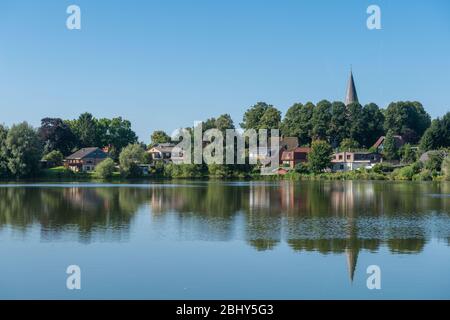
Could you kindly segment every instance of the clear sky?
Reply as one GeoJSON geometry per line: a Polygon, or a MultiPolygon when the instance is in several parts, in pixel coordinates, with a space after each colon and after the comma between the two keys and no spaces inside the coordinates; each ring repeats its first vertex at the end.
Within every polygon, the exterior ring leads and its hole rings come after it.
{"type": "Polygon", "coordinates": [[[150,133],[158,128],[171,132],[178,127],[193,125],[194,121],[229,113],[238,124],[245,110],[259,100],[275,105],[284,113],[294,102],[317,102],[322,99],[343,100],[351,64],[361,104],[374,102],[383,107],[393,100],[420,100],[433,118],[450,111],[450,1],[354,0],[339,1],[329,0],[191,0],[129,1],[85,0],[2,0],[0,4],[0,121],[8,125],[25,120],[38,127],[42,117],[76,118],[81,112],[88,111],[98,118],[121,116],[131,121],[141,140],[148,142],[150,133]],[[370,30],[366,28],[367,8],[372,3],[381,7],[382,30],[370,30]],[[81,30],[66,29],[67,8],[71,3],[81,7],[81,30]]]}

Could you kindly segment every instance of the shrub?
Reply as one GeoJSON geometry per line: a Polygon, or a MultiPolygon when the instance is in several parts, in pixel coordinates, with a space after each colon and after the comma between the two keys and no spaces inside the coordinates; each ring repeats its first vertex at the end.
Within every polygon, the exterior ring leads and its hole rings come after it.
{"type": "Polygon", "coordinates": [[[53,164],[56,167],[61,165],[63,161],[64,157],[62,153],[58,150],[53,150],[44,156],[43,159],[44,160],[48,162],[53,164]]]}
{"type": "Polygon", "coordinates": [[[394,170],[393,175],[394,179],[397,180],[412,180],[415,175],[419,173],[421,169],[421,165],[415,163],[413,164],[408,166],[402,167],[404,168],[394,170]]]}
{"type": "Polygon", "coordinates": [[[443,175],[443,177],[446,181],[450,181],[450,155],[443,160],[441,167],[441,171],[443,175]]]}
{"type": "Polygon", "coordinates": [[[95,176],[102,179],[110,179],[113,175],[115,169],[115,165],[114,161],[110,158],[107,158],[96,166],[95,171],[95,176]]]}
{"type": "Polygon", "coordinates": [[[372,170],[374,170],[372,171],[379,174],[384,173],[388,173],[393,171],[394,169],[392,165],[393,164],[387,163],[379,163],[375,165],[374,166],[372,170]]]}
{"type": "Polygon", "coordinates": [[[295,172],[301,174],[308,174],[310,173],[308,165],[304,163],[298,163],[295,167],[295,172]]]}
{"type": "Polygon", "coordinates": [[[427,169],[424,169],[419,173],[413,176],[413,180],[416,181],[429,181],[433,180],[433,176],[431,171],[427,169]]]}
{"type": "Polygon", "coordinates": [[[140,144],[130,144],[122,150],[119,156],[119,160],[121,172],[124,177],[131,178],[138,177],[142,175],[142,171],[139,167],[139,164],[144,162],[145,158],[145,151],[140,144]]]}
{"type": "Polygon", "coordinates": [[[425,168],[431,171],[437,172],[441,170],[441,168],[445,154],[444,156],[444,152],[440,151],[435,151],[437,152],[429,152],[429,158],[425,163],[425,168]]]}

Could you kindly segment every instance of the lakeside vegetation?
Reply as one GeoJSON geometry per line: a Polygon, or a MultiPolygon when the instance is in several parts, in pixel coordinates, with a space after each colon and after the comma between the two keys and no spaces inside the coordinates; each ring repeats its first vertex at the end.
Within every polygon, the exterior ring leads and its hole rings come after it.
{"type": "MultiPolygon", "coordinates": [[[[274,179],[313,180],[320,179],[408,180],[433,181],[450,180],[450,160],[448,155],[450,146],[450,112],[432,121],[420,102],[392,102],[385,110],[372,103],[363,106],[355,102],[347,106],[343,103],[323,100],[315,105],[310,102],[305,104],[297,103],[290,107],[282,119],[281,111],[269,104],[260,101],[245,112],[240,127],[244,129],[279,129],[284,136],[297,137],[301,146],[311,146],[307,164],[299,164],[285,176],[268,177],[274,179]],[[398,165],[378,164],[372,169],[360,169],[349,172],[328,172],[332,152],[357,150],[374,151],[371,147],[382,134],[386,136],[382,154],[384,159],[398,165]],[[396,145],[394,136],[401,136],[405,143],[400,149],[396,145]],[[431,150],[426,161],[419,161],[420,155],[431,150]]],[[[0,124],[0,179],[7,180],[36,178],[47,179],[89,180],[94,179],[126,179],[143,178],[138,164],[152,164],[148,177],[157,178],[262,178],[257,165],[203,165],[190,164],[176,165],[155,160],[145,151],[156,144],[172,142],[171,137],[160,129],[153,132],[149,143],[139,142],[130,122],[120,117],[109,119],[97,119],[89,113],[83,113],[77,119],[67,120],[56,118],[43,118],[39,128],[34,128],[25,122],[13,125],[10,129],[0,124]],[[108,147],[110,158],[97,166],[94,173],[75,173],[61,166],[63,159],[77,149],[93,146],[108,147]],[[47,169],[41,167],[41,160],[52,164],[53,168],[47,169]]],[[[228,113],[203,121],[203,132],[213,128],[223,131],[236,128],[228,113]]]]}

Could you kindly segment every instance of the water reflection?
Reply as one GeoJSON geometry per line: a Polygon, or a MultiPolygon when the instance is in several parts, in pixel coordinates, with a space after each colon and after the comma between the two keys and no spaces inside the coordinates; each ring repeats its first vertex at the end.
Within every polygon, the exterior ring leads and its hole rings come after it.
{"type": "Polygon", "coordinates": [[[450,244],[450,184],[351,182],[314,182],[294,183],[290,182],[270,183],[259,182],[243,183],[188,183],[175,185],[157,185],[113,187],[54,186],[48,187],[0,187],[0,231],[9,227],[24,233],[35,225],[39,228],[41,239],[45,241],[57,240],[68,234],[76,234],[79,241],[86,243],[94,241],[126,241],[132,233],[132,222],[142,210],[150,214],[150,232],[165,232],[183,240],[229,241],[243,239],[258,251],[271,250],[282,242],[286,243],[295,251],[317,251],[323,253],[347,253],[352,278],[358,254],[362,250],[377,251],[381,245],[386,245],[392,253],[420,253],[430,238],[439,238],[450,244]]]}

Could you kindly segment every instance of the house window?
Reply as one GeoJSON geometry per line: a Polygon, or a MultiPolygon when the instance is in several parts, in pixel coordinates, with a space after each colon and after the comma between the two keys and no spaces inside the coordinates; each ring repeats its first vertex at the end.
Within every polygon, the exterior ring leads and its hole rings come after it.
{"type": "Polygon", "coordinates": [[[340,155],[338,156],[339,160],[342,160],[344,158],[342,157],[344,156],[340,155]]]}
{"type": "Polygon", "coordinates": [[[347,155],[346,158],[348,160],[352,159],[351,158],[351,155],[347,155]]]}

